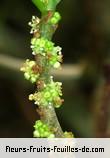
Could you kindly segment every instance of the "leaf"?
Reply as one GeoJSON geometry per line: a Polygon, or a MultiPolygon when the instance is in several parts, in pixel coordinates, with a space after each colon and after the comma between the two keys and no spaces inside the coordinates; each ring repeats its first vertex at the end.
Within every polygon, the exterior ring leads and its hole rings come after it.
{"type": "Polygon", "coordinates": [[[62,0],[32,0],[32,1],[35,5],[42,13],[46,12],[50,10],[54,11],[56,7],[56,5],[62,0]]]}

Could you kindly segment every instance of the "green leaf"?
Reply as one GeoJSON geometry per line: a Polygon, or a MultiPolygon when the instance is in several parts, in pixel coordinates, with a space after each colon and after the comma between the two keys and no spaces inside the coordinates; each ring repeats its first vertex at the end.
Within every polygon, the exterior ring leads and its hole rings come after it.
{"type": "Polygon", "coordinates": [[[49,10],[54,11],[56,7],[56,5],[62,0],[32,0],[32,1],[39,10],[43,13],[49,11],[49,10]]]}

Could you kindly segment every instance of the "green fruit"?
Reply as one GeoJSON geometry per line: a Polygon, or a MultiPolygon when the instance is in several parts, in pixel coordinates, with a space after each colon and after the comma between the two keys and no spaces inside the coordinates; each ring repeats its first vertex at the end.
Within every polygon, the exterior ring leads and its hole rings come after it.
{"type": "Polygon", "coordinates": [[[58,23],[58,20],[54,17],[52,17],[50,21],[52,25],[53,24],[54,25],[58,23]]]}
{"type": "Polygon", "coordinates": [[[61,18],[60,14],[58,13],[60,12],[55,12],[53,16],[50,21],[52,25],[53,24],[54,25],[58,23],[61,18]]]}
{"type": "Polygon", "coordinates": [[[57,20],[58,22],[61,18],[61,17],[59,13],[60,12],[56,12],[55,11],[54,16],[57,20]]]}

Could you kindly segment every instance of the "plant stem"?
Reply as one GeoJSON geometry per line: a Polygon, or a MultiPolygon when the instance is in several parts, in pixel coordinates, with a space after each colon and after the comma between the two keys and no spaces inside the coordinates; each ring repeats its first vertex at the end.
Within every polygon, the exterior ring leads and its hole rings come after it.
{"type": "MultiPolygon", "coordinates": [[[[56,115],[55,110],[53,105],[48,105],[50,106],[40,106],[38,110],[37,111],[39,112],[41,120],[45,123],[48,124],[51,129],[53,129],[55,136],[56,137],[61,137],[59,138],[63,137],[63,132],[59,123],[58,119],[56,115]]],[[[54,32],[55,32],[56,27],[51,26],[53,25],[48,24],[48,20],[50,19],[53,14],[53,12],[51,11],[48,12],[44,14],[46,15],[42,15],[40,27],[40,33],[39,31],[40,37],[41,37],[45,38],[49,40],[51,40],[52,37],[54,32]]],[[[35,57],[37,65],[38,65],[43,68],[43,73],[42,77],[44,82],[47,84],[50,82],[50,67],[47,66],[47,62],[45,58],[46,57],[44,57],[40,55],[36,55],[35,57]]],[[[35,34],[34,36],[36,36],[35,34]]]]}
{"type": "Polygon", "coordinates": [[[104,83],[102,91],[103,91],[102,95],[100,108],[97,116],[97,120],[96,125],[97,125],[96,132],[96,136],[98,137],[105,138],[103,137],[108,137],[108,127],[109,117],[109,113],[110,97],[110,65],[108,64],[107,63],[104,67],[104,78],[105,82],[104,80],[105,83],[104,83]]]}

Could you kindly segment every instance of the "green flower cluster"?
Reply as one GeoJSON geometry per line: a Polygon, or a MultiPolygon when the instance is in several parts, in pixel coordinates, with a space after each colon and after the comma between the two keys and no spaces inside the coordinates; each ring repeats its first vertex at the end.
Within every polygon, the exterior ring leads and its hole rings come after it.
{"type": "Polygon", "coordinates": [[[63,84],[59,82],[55,82],[51,81],[51,83],[47,84],[42,91],[36,92],[33,94],[29,95],[29,100],[33,100],[36,102],[34,103],[38,105],[45,106],[53,105],[57,108],[60,107],[62,103],[62,99],[59,97],[62,96],[61,85],[63,84]]]}
{"type": "Polygon", "coordinates": [[[32,37],[31,44],[32,44],[31,47],[33,51],[33,55],[40,54],[44,56],[46,56],[46,54],[47,52],[51,52],[52,51],[54,47],[54,43],[48,40],[47,39],[42,37],[43,38],[38,38],[38,39],[34,37],[33,39],[32,37]]]}
{"type": "Polygon", "coordinates": [[[35,130],[33,133],[34,137],[43,138],[54,138],[55,136],[49,128],[47,124],[43,123],[41,120],[37,120],[39,121],[36,121],[34,126],[35,130]]]}
{"type": "Polygon", "coordinates": [[[60,16],[59,12],[55,12],[50,20],[50,23],[54,25],[55,25],[61,20],[61,16],[60,16]]]}
{"type": "Polygon", "coordinates": [[[45,58],[48,59],[48,63],[49,65],[54,67],[55,68],[59,68],[60,66],[60,62],[62,62],[62,60],[61,47],[57,46],[55,47],[53,42],[50,41],[44,38],[40,38],[36,39],[37,38],[32,38],[31,43],[31,47],[33,51],[32,55],[33,53],[33,55],[40,54],[47,57],[45,58]]]}
{"type": "Polygon", "coordinates": [[[32,69],[35,65],[36,67],[36,62],[32,60],[31,61],[28,59],[27,59],[23,66],[22,66],[20,70],[25,73],[24,74],[25,79],[29,80],[33,83],[35,83],[39,77],[40,74],[38,73],[36,74],[32,69]]]}
{"type": "Polygon", "coordinates": [[[53,51],[51,53],[47,53],[48,64],[51,66],[53,66],[55,68],[59,68],[61,64],[59,64],[63,61],[62,60],[61,47],[57,46],[58,47],[54,47],[53,51]]]}
{"type": "Polygon", "coordinates": [[[31,22],[27,23],[30,24],[28,25],[32,27],[30,33],[32,34],[38,31],[39,30],[39,26],[40,20],[38,17],[32,16],[32,18],[31,22]]]}

